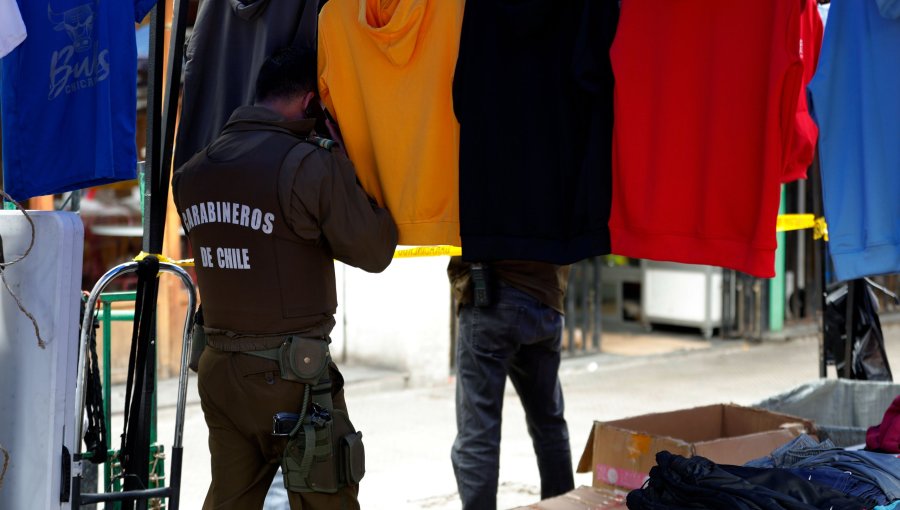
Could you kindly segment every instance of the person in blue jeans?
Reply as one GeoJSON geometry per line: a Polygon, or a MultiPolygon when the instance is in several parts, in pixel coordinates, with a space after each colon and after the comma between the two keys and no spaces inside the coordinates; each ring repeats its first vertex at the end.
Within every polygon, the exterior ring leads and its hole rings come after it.
{"type": "Polygon", "coordinates": [[[456,257],[449,262],[448,273],[458,305],[458,332],[456,358],[457,380],[456,406],[457,436],[452,448],[451,457],[463,510],[496,510],[503,398],[507,377],[512,381],[524,408],[528,430],[532,440],[541,479],[541,495],[543,500],[574,489],[571,452],[559,375],[564,299],[570,267],[537,262],[515,261],[500,261],[487,264],[469,264],[456,257]]]}

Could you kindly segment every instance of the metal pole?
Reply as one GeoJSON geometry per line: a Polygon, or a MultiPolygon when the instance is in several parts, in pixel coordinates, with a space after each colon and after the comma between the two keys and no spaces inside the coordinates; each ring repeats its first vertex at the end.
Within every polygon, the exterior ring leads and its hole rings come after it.
{"type": "Polygon", "coordinates": [[[602,262],[600,257],[594,257],[592,260],[594,271],[593,291],[594,295],[594,320],[595,326],[592,337],[592,349],[596,351],[600,350],[602,335],[602,262]]]}
{"type": "Polygon", "coordinates": [[[573,265],[570,271],[569,278],[565,300],[565,310],[564,325],[568,340],[567,350],[571,353],[574,348],[574,327],[575,305],[575,299],[574,292],[572,292],[573,282],[577,281],[575,273],[575,265],[573,265]]]}
{"type": "Polygon", "coordinates": [[[161,155],[162,125],[161,118],[164,81],[164,36],[166,16],[166,1],[158,1],[152,12],[148,60],[149,70],[147,100],[147,134],[144,179],[144,206],[142,210],[143,240],[143,251],[150,253],[157,253],[161,250],[163,233],[155,221],[159,214],[154,214],[161,204],[164,212],[165,205],[156,194],[161,155]]]}
{"type": "Polygon", "coordinates": [[[820,282],[815,286],[819,294],[821,311],[821,334],[818,335],[819,365],[819,372],[820,378],[827,378],[827,362],[824,337],[825,333],[825,313],[827,296],[825,262],[827,258],[827,250],[825,241],[823,239],[817,242],[816,246],[822,248],[815,250],[816,263],[818,264],[818,268],[817,275],[820,282]]]}
{"type": "MultiPolygon", "coordinates": [[[[821,317],[821,332],[818,336],[819,358],[819,372],[820,378],[827,378],[827,361],[825,349],[825,314],[827,303],[827,278],[826,269],[828,257],[827,243],[824,238],[814,242],[814,253],[815,276],[816,280],[813,285],[815,293],[812,295],[818,294],[818,304],[821,317]]],[[[821,178],[819,153],[817,148],[814,160],[809,172],[809,177],[811,192],[812,211],[817,218],[824,217],[824,209],[821,178]]]]}
{"type": "MultiPolygon", "coordinates": [[[[798,307],[797,314],[802,317],[808,317],[811,309],[810,305],[811,295],[807,286],[807,259],[806,255],[807,251],[807,246],[812,238],[807,232],[798,236],[796,260],[797,272],[795,291],[799,297],[801,294],[807,297],[803,301],[802,306],[798,307]]],[[[797,185],[797,211],[800,213],[806,213],[806,181],[800,180],[797,185]]]]}
{"type": "MultiPolygon", "coordinates": [[[[111,306],[111,302],[102,302],[103,343],[103,383],[104,405],[104,417],[107,434],[105,447],[110,450],[111,416],[111,306]]],[[[104,489],[109,485],[112,476],[111,462],[106,462],[104,465],[104,489]]],[[[92,313],[92,310],[86,309],[86,313],[92,313]]]]}
{"type": "Polygon", "coordinates": [[[852,359],[853,345],[855,340],[854,319],[855,296],[858,286],[857,280],[851,280],[847,283],[848,291],[846,301],[845,330],[846,334],[845,353],[843,372],[843,377],[848,379],[852,378],[852,359]]]}

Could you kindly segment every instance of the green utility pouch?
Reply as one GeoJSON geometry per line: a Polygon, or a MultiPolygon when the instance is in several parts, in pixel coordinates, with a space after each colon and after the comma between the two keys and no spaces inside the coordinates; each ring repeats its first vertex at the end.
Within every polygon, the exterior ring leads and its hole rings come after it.
{"type": "Polygon", "coordinates": [[[317,383],[327,368],[330,360],[328,341],[318,338],[308,338],[296,336],[289,336],[280,348],[278,353],[280,369],[282,379],[313,385],[317,383]]]}
{"type": "Polygon", "coordinates": [[[330,420],[321,423],[321,408],[317,408],[305,417],[302,424],[288,442],[281,464],[285,487],[291,491],[298,492],[335,493],[341,488],[350,485],[358,485],[365,472],[364,450],[361,439],[363,434],[354,430],[347,413],[341,410],[334,410],[330,420]]]}
{"type": "Polygon", "coordinates": [[[365,459],[364,448],[362,440],[362,433],[358,431],[344,436],[340,439],[341,447],[341,464],[343,469],[343,473],[342,481],[349,485],[358,485],[362,479],[365,473],[365,459]]]}
{"type": "Polygon", "coordinates": [[[195,313],[191,331],[191,350],[188,367],[195,372],[198,372],[200,358],[207,344],[207,336],[205,332],[201,306],[195,313]]]}

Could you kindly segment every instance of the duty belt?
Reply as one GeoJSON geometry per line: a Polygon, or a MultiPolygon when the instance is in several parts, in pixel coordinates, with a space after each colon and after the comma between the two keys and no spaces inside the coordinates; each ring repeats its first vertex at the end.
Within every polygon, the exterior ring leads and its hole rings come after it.
{"type": "Polygon", "coordinates": [[[277,350],[286,340],[289,335],[267,336],[237,336],[224,333],[217,333],[207,332],[207,345],[217,350],[228,352],[243,352],[255,354],[259,352],[271,350],[277,350]]]}
{"type": "Polygon", "coordinates": [[[230,331],[212,330],[205,327],[206,333],[206,344],[217,350],[227,352],[239,352],[280,362],[280,351],[283,345],[295,337],[312,338],[328,343],[327,337],[315,337],[307,335],[301,335],[294,333],[288,333],[276,335],[262,335],[258,336],[246,335],[239,335],[230,331]]]}

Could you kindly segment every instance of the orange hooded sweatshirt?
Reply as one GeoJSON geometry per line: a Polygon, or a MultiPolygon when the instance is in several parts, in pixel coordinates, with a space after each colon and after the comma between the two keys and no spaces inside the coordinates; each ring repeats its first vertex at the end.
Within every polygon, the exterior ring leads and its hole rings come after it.
{"type": "Polygon", "coordinates": [[[458,182],[459,125],[453,112],[451,91],[463,16],[464,0],[330,0],[322,9],[319,20],[319,86],[322,99],[340,126],[346,147],[364,189],[391,212],[399,231],[399,245],[459,245],[458,182]]]}

